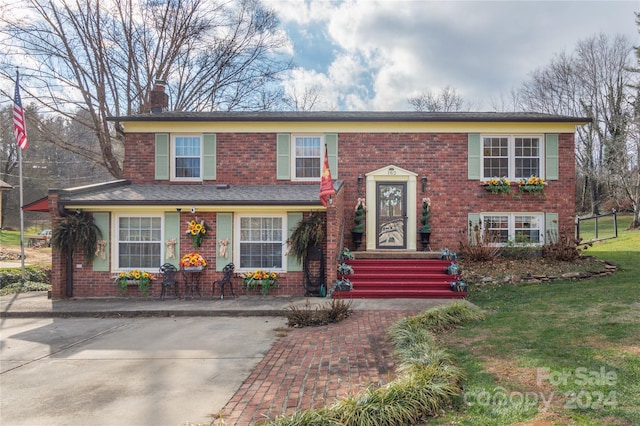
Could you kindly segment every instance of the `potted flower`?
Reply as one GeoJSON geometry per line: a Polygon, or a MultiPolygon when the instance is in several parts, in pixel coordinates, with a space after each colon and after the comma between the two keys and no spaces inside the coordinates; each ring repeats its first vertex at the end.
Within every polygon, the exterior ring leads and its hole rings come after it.
{"type": "Polygon", "coordinates": [[[421,226],[419,230],[420,234],[423,251],[426,251],[429,247],[431,231],[430,230],[430,216],[431,202],[430,198],[422,198],[422,210],[420,222],[421,226]]]}
{"type": "Polygon", "coordinates": [[[485,189],[493,194],[497,194],[506,195],[511,193],[511,185],[509,180],[505,177],[498,178],[493,176],[489,181],[484,183],[485,189]]]}
{"type": "Polygon", "coordinates": [[[128,285],[137,285],[144,297],[148,296],[151,281],[154,279],[152,275],[145,271],[136,270],[128,272],[122,272],[116,277],[115,282],[120,294],[121,295],[125,295],[127,291],[128,285]]]}
{"type": "Polygon", "coordinates": [[[544,178],[539,177],[532,175],[531,177],[524,179],[524,178],[519,180],[518,185],[520,193],[526,192],[534,194],[543,194],[545,187],[545,182],[544,178]]]}
{"type": "Polygon", "coordinates": [[[207,266],[207,261],[203,256],[196,252],[192,252],[186,254],[181,258],[179,263],[180,267],[187,271],[199,271],[203,269],[207,266]]]}
{"type": "Polygon", "coordinates": [[[356,204],[354,220],[355,225],[352,230],[352,236],[355,248],[355,251],[358,251],[360,246],[362,242],[362,237],[364,233],[364,222],[366,209],[365,200],[364,198],[358,198],[357,204],[356,204]]]}
{"type": "Polygon", "coordinates": [[[337,269],[337,273],[339,278],[329,290],[327,293],[327,297],[331,298],[334,291],[352,291],[353,286],[350,280],[345,277],[354,273],[353,266],[343,262],[338,265],[337,269]]]}
{"type": "Polygon", "coordinates": [[[191,235],[194,249],[196,249],[200,247],[208,230],[208,228],[203,219],[199,222],[196,220],[192,220],[187,223],[186,234],[191,235]]]}
{"type": "Polygon", "coordinates": [[[278,277],[276,272],[265,271],[261,270],[258,270],[245,273],[241,275],[243,286],[247,291],[256,289],[260,287],[262,296],[267,294],[270,289],[277,287],[277,283],[278,277]]]}

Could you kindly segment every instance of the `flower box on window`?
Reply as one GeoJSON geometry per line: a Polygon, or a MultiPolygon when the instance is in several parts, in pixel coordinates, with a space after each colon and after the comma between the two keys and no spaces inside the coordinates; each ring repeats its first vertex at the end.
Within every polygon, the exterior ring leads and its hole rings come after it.
{"type": "Polygon", "coordinates": [[[500,178],[494,177],[488,181],[483,183],[484,188],[487,192],[491,192],[493,194],[497,194],[506,195],[511,193],[511,184],[507,177],[502,177],[500,178]]]}

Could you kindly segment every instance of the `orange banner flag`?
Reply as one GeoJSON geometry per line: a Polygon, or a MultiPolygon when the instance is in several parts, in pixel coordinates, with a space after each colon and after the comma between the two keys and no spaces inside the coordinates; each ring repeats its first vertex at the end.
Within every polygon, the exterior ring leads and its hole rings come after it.
{"type": "Polygon", "coordinates": [[[333,183],[329,166],[327,149],[325,145],[325,153],[321,176],[319,197],[323,205],[326,207],[329,200],[331,196],[335,194],[333,183]]]}

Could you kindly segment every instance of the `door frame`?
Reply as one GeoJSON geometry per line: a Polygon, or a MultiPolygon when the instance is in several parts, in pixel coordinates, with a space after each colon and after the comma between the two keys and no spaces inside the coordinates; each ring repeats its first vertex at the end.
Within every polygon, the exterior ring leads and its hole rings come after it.
{"type": "Polygon", "coordinates": [[[377,182],[394,183],[406,183],[406,250],[416,251],[417,242],[417,174],[408,170],[393,165],[389,165],[366,174],[366,203],[368,207],[366,214],[366,232],[368,236],[366,239],[366,250],[370,251],[377,250],[378,235],[377,226],[377,182]]]}

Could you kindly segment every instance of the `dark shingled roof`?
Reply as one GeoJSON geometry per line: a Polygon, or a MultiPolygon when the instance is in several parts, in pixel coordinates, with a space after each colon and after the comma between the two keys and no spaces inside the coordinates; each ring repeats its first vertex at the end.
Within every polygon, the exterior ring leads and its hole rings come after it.
{"type": "Polygon", "coordinates": [[[553,122],[584,123],[591,122],[590,118],[527,112],[419,112],[415,111],[379,112],[339,112],[335,111],[321,112],[239,112],[178,112],[165,112],[114,117],[106,118],[111,121],[131,122],[178,121],[209,122],[348,122],[553,122]]]}
{"type": "MultiPolygon", "coordinates": [[[[198,184],[189,185],[167,184],[134,184],[126,180],[121,180],[94,185],[63,190],[59,190],[59,203],[65,205],[107,206],[128,205],[224,205],[287,205],[320,206],[319,193],[319,183],[307,184],[250,185],[198,184]]],[[[337,192],[342,185],[343,181],[339,180],[333,182],[337,192]]]]}

